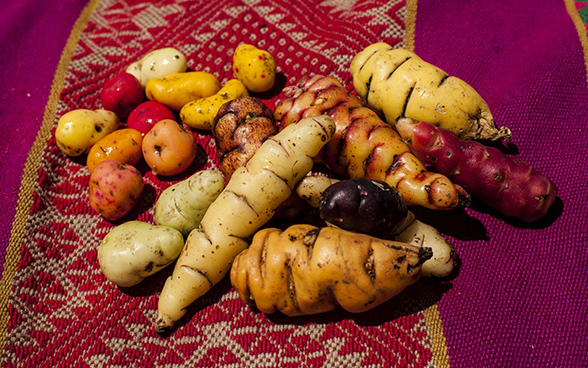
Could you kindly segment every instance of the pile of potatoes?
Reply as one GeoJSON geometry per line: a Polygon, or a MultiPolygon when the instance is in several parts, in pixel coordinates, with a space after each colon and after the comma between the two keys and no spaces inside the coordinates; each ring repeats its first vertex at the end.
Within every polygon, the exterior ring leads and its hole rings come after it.
{"type": "MultiPolygon", "coordinates": [[[[186,57],[181,51],[171,47],[155,50],[128,66],[125,71],[115,75],[105,82],[100,93],[101,110],[80,109],[67,112],[59,119],[55,133],[56,144],[62,152],[71,157],[86,155],[87,168],[90,173],[89,200],[90,206],[107,220],[113,222],[123,219],[140,200],[144,187],[143,176],[136,167],[142,159],[156,175],[172,178],[189,170],[196,157],[198,146],[191,129],[211,130],[213,120],[221,106],[228,101],[249,95],[249,92],[262,92],[273,88],[276,72],[276,62],[270,54],[251,45],[242,44],[234,52],[235,77],[222,86],[218,78],[211,73],[188,70],[186,57]]],[[[122,287],[132,286],[174,261],[179,255],[188,234],[197,227],[207,209],[225,187],[225,178],[218,170],[203,170],[163,191],[155,204],[155,225],[134,221],[124,222],[107,235],[100,247],[99,258],[101,268],[109,280],[122,287]]]]}
{"type": "MultiPolygon", "coordinates": [[[[416,220],[396,188],[385,183],[363,178],[355,181],[307,180],[314,163],[331,139],[338,143],[340,132],[336,120],[342,117],[323,114],[302,117],[291,124],[283,124],[278,132],[275,113],[249,94],[270,91],[276,82],[276,62],[272,55],[251,45],[243,44],[234,49],[233,78],[223,84],[211,73],[188,70],[186,57],[177,49],[165,48],[151,52],[105,83],[100,95],[103,109],[70,111],[59,119],[55,135],[57,145],[68,157],[87,155],[90,206],[107,220],[113,222],[123,220],[140,200],[144,187],[143,176],[136,167],[142,159],[156,175],[172,178],[190,169],[198,149],[193,130],[210,131],[217,145],[220,168],[199,171],[169,187],[159,195],[154,208],[154,224],[127,220],[109,232],[98,248],[98,261],[105,277],[120,287],[131,287],[177,260],[173,274],[169,277],[160,295],[156,331],[164,332],[183,316],[188,306],[228,274],[244,302],[255,303],[260,310],[272,313],[278,305],[288,305],[277,309],[289,315],[325,312],[339,306],[354,312],[364,311],[386,301],[423,276],[445,277],[452,272],[456,257],[453,247],[433,228],[416,220]],[[330,226],[327,230],[297,224],[285,231],[259,231],[292,197],[321,209],[321,217],[330,226]],[[358,291],[350,287],[360,281],[365,287],[358,291]],[[274,264],[273,273],[264,274],[272,260],[274,264]],[[358,265],[352,270],[345,269],[351,261],[358,265]],[[250,253],[246,252],[250,244],[258,244],[250,253]],[[342,207],[346,216],[339,216],[342,207]]],[[[297,93],[291,111],[302,112],[311,96],[297,93]]]]}

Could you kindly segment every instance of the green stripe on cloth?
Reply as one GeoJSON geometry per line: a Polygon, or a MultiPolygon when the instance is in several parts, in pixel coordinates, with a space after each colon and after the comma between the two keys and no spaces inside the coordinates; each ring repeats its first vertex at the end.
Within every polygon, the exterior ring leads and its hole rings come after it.
{"type": "MultiPolygon", "coordinates": [[[[583,19],[582,16],[576,8],[574,0],[564,0],[568,14],[569,14],[577,30],[579,38],[584,54],[584,60],[587,72],[586,73],[586,79],[588,82],[588,40],[586,24],[585,13],[583,19]]],[[[580,10],[588,10],[588,6],[580,10]]]]}

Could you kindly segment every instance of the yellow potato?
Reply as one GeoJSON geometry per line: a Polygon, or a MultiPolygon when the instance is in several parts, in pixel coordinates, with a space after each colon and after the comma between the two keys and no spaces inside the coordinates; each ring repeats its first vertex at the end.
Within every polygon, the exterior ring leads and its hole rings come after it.
{"type": "Polygon", "coordinates": [[[135,166],[142,157],[142,144],[143,136],[138,130],[132,129],[120,129],[111,133],[96,143],[89,151],[87,159],[87,166],[90,173],[92,173],[95,167],[102,162],[108,160],[117,160],[118,162],[125,163],[135,166]]]}
{"type": "Polygon", "coordinates": [[[217,94],[208,97],[195,100],[186,104],[180,111],[180,117],[182,121],[192,128],[199,129],[211,130],[214,118],[222,105],[227,102],[238,98],[248,96],[248,90],[239,80],[233,79],[227,82],[223,88],[219,90],[217,94]]]}
{"type": "Polygon", "coordinates": [[[382,116],[392,127],[400,117],[407,117],[419,121],[425,121],[440,128],[452,131],[462,139],[486,140],[511,139],[511,131],[505,127],[498,129],[487,104],[478,92],[464,81],[447,73],[435,66],[426,62],[413,52],[402,49],[395,49],[383,42],[378,42],[367,47],[356,55],[351,62],[350,69],[355,90],[367,106],[382,116]]]}
{"type": "Polygon", "coordinates": [[[264,92],[270,90],[273,86],[275,82],[276,72],[276,62],[272,55],[267,51],[258,49],[254,46],[247,44],[241,44],[235,50],[233,58],[233,71],[236,78],[242,82],[250,92],[264,92]]]}
{"type": "Polygon", "coordinates": [[[119,125],[119,120],[115,113],[105,110],[95,110],[78,109],[69,112],[63,115],[58,122],[55,135],[57,146],[67,155],[73,157],[88,153],[91,147],[101,139],[117,129],[119,125]]]}
{"type": "Polygon", "coordinates": [[[162,78],[156,78],[150,79],[147,83],[145,92],[148,99],[157,101],[169,107],[174,110],[178,111],[186,104],[197,99],[208,97],[217,93],[220,89],[220,82],[214,75],[206,72],[189,72],[185,73],[174,73],[162,78]]]}

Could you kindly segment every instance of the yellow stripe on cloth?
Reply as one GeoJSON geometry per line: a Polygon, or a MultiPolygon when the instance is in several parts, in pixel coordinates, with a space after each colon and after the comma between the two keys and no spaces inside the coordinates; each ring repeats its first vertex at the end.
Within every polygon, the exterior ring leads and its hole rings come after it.
{"type": "Polygon", "coordinates": [[[89,0],[74,24],[60,58],[53,80],[48,100],[45,109],[42,124],[26,160],[17,201],[16,209],[6,253],[3,273],[0,282],[0,351],[4,351],[4,346],[9,318],[8,305],[9,305],[11,289],[20,256],[20,247],[32,202],[34,185],[38,178],[38,171],[44,149],[51,134],[55,118],[56,111],[67,70],[81,34],[86,27],[92,14],[101,0],[89,0]]]}
{"type": "Polygon", "coordinates": [[[567,11],[575,26],[577,30],[581,45],[582,45],[586,70],[586,79],[588,84],[588,37],[586,27],[583,22],[576,8],[574,0],[564,0],[567,11]]]}
{"type": "Polygon", "coordinates": [[[432,347],[434,366],[438,368],[446,368],[450,367],[449,362],[449,357],[447,352],[446,339],[443,333],[443,329],[441,320],[437,306],[437,304],[433,304],[425,310],[425,314],[428,333],[432,342],[432,347]]]}
{"type": "MultiPolygon", "coordinates": [[[[450,367],[449,362],[449,357],[447,349],[446,340],[443,332],[443,328],[437,304],[433,304],[424,311],[426,320],[428,334],[431,340],[434,366],[440,368],[446,368],[450,367]]],[[[404,43],[404,48],[414,52],[417,10],[417,0],[406,0],[405,34],[404,43]]]]}

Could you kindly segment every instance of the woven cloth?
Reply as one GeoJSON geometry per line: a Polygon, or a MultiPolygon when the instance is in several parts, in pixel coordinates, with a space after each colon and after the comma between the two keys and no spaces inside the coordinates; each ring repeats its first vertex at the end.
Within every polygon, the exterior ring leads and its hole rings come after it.
{"type": "MultiPolygon", "coordinates": [[[[334,0],[314,1],[224,0],[219,2],[102,0],[40,3],[25,0],[4,4],[0,32],[3,52],[16,58],[2,58],[0,107],[5,116],[0,144],[6,159],[0,163],[6,182],[0,188],[4,203],[0,215],[0,357],[4,367],[559,367],[588,366],[588,292],[587,181],[588,95],[586,5],[584,1],[558,0],[532,1],[334,0]],[[280,89],[311,73],[333,75],[352,91],[349,63],[355,54],[377,40],[414,50],[424,59],[472,84],[488,103],[499,125],[509,126],[515,138],[504,147],[556,182],[560,196],[545,218],[531,225],[507,218],[476,202],[472,209],[446,212],[413,209],[419,219],[438,228],[455,246],[462,262],[459,274],[451,280],[422,279],[395,298],[369,312],[356,315],[339,311],[299,318],[262,314],[244,305],[226,279],[197,301],[169,335],[159,336],[153,330],[158,295],[171,267],[130,288],[118,288],[104,278],[97,263],[97,246],[116,224],[102,219],[88,204],[89,175],[83,158],[68,158],[55,146],[54,132],[58,118],[71,109],[101,107],[98,96],[105,80],[150,51],[171,45],[187,55],[189,69],[212,72],[224,83],[232,77],[232,52],[243,41],[267,50],[277,58],[279,75],[274,90],[258,96],[272,109],[283,96],[280,89]]],[[[155,176],[142,164],[146,188],[141,201],[125,219],[153,222],[153,205],[162,190],[190,174],[166,179],[155,176]]],[[[190,172],[218,166],[214,141],[207,132],[193,131],[201,148],[190,172]]]]}

